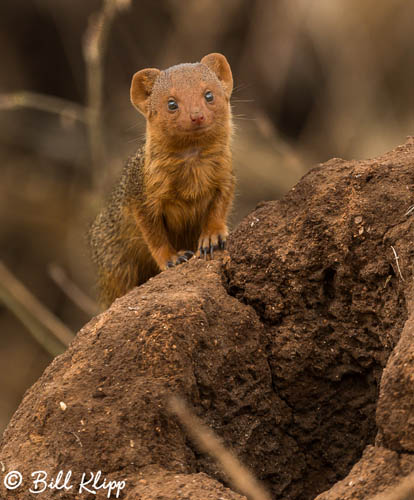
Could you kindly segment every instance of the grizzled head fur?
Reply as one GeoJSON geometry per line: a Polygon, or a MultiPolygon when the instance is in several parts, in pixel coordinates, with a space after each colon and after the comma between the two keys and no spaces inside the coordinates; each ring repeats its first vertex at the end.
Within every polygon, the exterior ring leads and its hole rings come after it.
{"type": "Polygon", "coordinates": [[[163,142],[178,145],[210,142],[217,137],[222,137],[230,134],[231,123],[230,98],[233,87],[233,80],[230,67],[226,59],[222,54],[213,53],[204,57],[200,63],[176,65],[163,71],[153,68],[140,70],[133,77],[131,87],[131,102],[146,118],[149,132],[161,133],[163,142]]]}

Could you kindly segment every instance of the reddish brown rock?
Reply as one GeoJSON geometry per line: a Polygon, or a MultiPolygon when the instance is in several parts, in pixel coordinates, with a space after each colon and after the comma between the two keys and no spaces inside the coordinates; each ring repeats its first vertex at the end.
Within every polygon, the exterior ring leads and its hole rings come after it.
{"type": "MultiPolygon", "coordinates": [[[[218,477],[222,477],[215,464],[197,453],[175,420],[166,411],[166,398],[173,393],[181,394],[196,407],[198,412],[247,462],[266,472],[279,467],[278,458],[281,454],[288,466],[283,474],[291,480],[292,472],[304,466],[295,459],[295,443],[283,430],[292,413],[273,391],[270,371],[263,345],[263,328],[253,310],[228,295],[221,284],[220,262],[193,261],[190,265],[162,274],[114,303],[112,307],[83,328],[67,352],[55,359],[38,382],[29,390],[5,433],[2,444],[1,459],[7,470],[19,470],[26,480],[19,493],[21,499],[32,498],[27,494],[31,472],[41,469],[53,476],[60,470],[72,470],[74,485],[85,472],[101,470],[108,479],[126,479],[129,493],[137,486],[138,471],[149,464],[156,464],[173,473],[195,473],[201,468],[218,477]]],[[[2,499],[15,498],[15,492],[0,487],[2,499]]],[[[50,491],[50,498],[67,498],[62,492],[50,491]]],[[[200,488],[200,495],[193,498],[206,498],[200,488]]]]}
{"type": "Polygon", "coordinates": [[[382,443],[389,448],[399,453],[414,453],[414,314],[407,322],[399,342],[394,350],[384,371],[382,380],[380,396],[377,408],[377,420],[379,431],[378,441],[382,443]]]}
{"type": "Polygon", "coordinates": [[[227,285],[230,294],[255,308],[266,330],[266,348],[275,391],[292,410],[293,418],[288,428],[289,435],[294,439],[307,466],[301,478],[302,493],[293,498],[311,498],[310,493],[321,491],[345,475],[361,455],[366,445],[374,442],[376,432],[375,411],[380,377],[389,355],[397,342],[407,317],[406,293],[412,272],[413,257],[412,240],[414,215],[404,215],[414,203],[414,145],[412,140],[381,158],[359,162],[334,159],[313,169],[280,201],[265,203],[245,219],[233,233],[229,250],[232,259],[226,267],[227,285]],[[404,276],[404,282],[398,271],[392,247],[397,251],[404,276]]]}
{"type": "MultiPolygon", "coordinates": [[[[31,471],[44,470],[54,477],[60,470],[72,472],[72,481],[75,486],[84,472],[101,472],[108,481],[126,481],[123,498],[227,498],[242,498],[217,481],[228,483],[218,465],[197,450],[178,423],[166,410],[167,396],[177,392],[267,486],[275,499],[311,499],[321,492],[320,499],[368,498],[413,470],[412,379],[411,322],[405,322],[411,313],[414,213],[407,213],[414,202],[414,145],[413,140],[378,159],[348,162],[335,159],[310,171],[281,201],[262,204],[231,234],[228,257],[211,263],[196,260],[161,274],[114,303],[112,307],[84,327],[66,353],[55,359],[36,384],[29,390],[5,432],[1,445],[0,497],[4,500],[33,498],[28,492],[31,471]],[[6,490],[2,479],[13,469],[21,472],[25,483],[17,490],[6,490]],[[378,430],[375,418],[381,373],[400,337],[383,376],[377,414],[378,430]]],[[[50,489],[41,498],[77,498],[72,491],[50,489]]],[[[103,490],[94,498],[106,498],[103,490]]]]}
{"type": "Polygon", "coordinates": [[[373,498],[378,492],[387,491],[392,486],[414,469],[414,458],[407,455],[401,455],[385,448],[380,447],[368,446],[365,450],[363,456],[360,461],[356,463],[346,478],[338,482],[328,491],[318,496],[316,500],[367,500],[373,498]]]}

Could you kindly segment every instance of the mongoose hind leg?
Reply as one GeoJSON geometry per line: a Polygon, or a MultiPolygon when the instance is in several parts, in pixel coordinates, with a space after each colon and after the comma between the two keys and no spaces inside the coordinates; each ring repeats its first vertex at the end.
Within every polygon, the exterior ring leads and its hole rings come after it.
{"type": "Polygon", "coordinates": [[[151,277],[158,274],[159,270],[156,264],[145,247],[138,247],[138,253],[125,254],[120,253],[118,258],[114,258],[110,265],[100,267],[98,273],[99,286],[101,291],[100,301],[105,306],[109,306],[115,299],[124,295],[134,287],[139,285],[147,281],[151,277]]]}

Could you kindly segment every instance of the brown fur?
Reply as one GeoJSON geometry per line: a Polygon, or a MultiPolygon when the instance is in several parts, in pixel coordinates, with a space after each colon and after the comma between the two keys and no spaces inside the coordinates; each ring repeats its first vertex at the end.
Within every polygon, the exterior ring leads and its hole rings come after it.
{"type": "Polygon", "coordinates": [[[152,69],[141,70],[134,75],[131,87],[131,102],[147,119],[146,141],[142,150],[126,164],[120,183],[116,187],[108,204],[98,216],[89,233],[93,257],[98,266],[102,302],[107,305],[134,286],[142,283],[169,265],[177,265],[179,256],[188,250],[205,254],[225,242],[228,232],[226,220],[232,202],[234,189],[230,144],[232,129],[230,106],[229,102],[233,85],[231,71],[226,59],[220,54],[208,54],[199,63],[178,65],[163,71],[152,69]],[[168,101],[173,98],[178,105],[178,110],[169,110],[168,101]],[[215,100],[208,102],[206,98],[206,91],[212,92],[215,100]]]}

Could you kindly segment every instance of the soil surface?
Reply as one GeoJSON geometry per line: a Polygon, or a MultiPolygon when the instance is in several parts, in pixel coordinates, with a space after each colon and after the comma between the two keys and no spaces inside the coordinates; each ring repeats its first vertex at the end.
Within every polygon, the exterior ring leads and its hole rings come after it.
{"type": "Polygon", "coordinates": [[[0,498],[4,500],[42,498],[87,499],[108,497],[107,489],[101,488],[96,495],[78,490],[83,475],[102,473],[97,485],[126,481],[118,497],[126,499],[240,499],[217,464],[198,450],[175,418],[165,409],[170,394],[180,394],[270,491],[273,499],[365,499],[389,487],[414,469],[414,341],[412,294],[414,212],[408,212],[414,204],[414,139],[409,139],[406,144],[375,160],[349,161],[334,159],[311,170],[281,201],[263,203],[232,232],[227,254],[214,261],[195,260],[162,273],[124,296],[83,328],[65,353],[56,358],[28,391],[3,436],[1,444],[0,498]],[[49,474],[46,491],[39,495],[30,494],[35,470],[49,474]],[[19,471],[24,481],[17,489],[5,489],[4,482],[9,471],[19,471]],[[60,472],[72,472],[64,490],[49,482],[60,472]]]}

